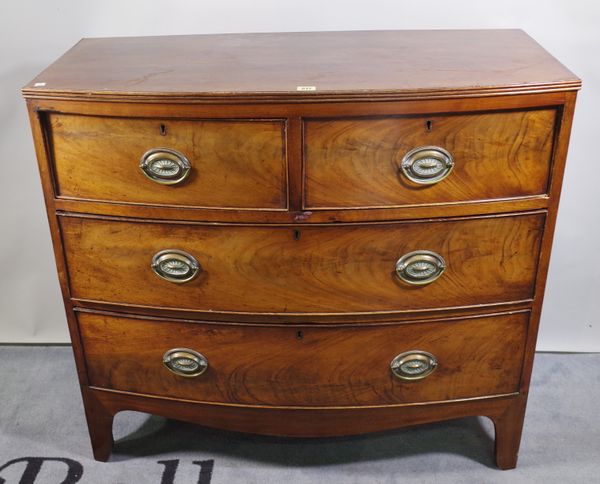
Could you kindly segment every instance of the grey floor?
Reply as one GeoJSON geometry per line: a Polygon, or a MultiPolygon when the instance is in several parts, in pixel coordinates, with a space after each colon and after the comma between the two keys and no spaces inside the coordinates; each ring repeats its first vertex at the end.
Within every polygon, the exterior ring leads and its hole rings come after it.
{"type": "Polygon", "coordinates": [[[0,346],[0,483],[157,483],[165,484],[208,483],[350,483],[600,483],[600,354],[537,354],[518,468],[511,471],[497,471],[492,460],[493,434],[490,422],[483,418],[472,418],[367,436],[317,440],[299,440],[268,438],[221,432],[132,412],[123,412],[116,417],[114,429],[116,444],[109,464],[97,463],[92,459],[70,347],[42,347],[0,346]],[[66,481],[67,462],[71,465],[73,475],[66,481]],[[36,460],[30,458],[50,458],[67,460],[36,460]]]}

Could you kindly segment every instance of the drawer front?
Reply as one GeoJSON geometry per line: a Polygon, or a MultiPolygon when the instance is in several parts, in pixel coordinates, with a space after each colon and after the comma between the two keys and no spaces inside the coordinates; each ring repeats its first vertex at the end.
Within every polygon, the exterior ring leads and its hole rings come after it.
{"type": "Polygon", "coordinates": [[[216,312],[269,313],[351,313],[418,310],[526,300],[532,297],[545,213],[538,212],[522,215],[439,221],[335,226],[254,226],[175,224],[64,216],[59,216],[65,248],[72,298],[115,303],[216,312]],[[405,282],[398,277],[397,266],[401,258],[410,263],[410,270],[400,271],[405,277],[417,272],[434,277],[438,274],[436,262],[442,258],[446,268],[435,281],[420,286],[405,282]],[[185,279],[192,275],[193,257],[197,264],[197,277],[183,283],[174,283],[159,277],[158,273],[180,271],[185,279]],[[423,260],[413,257],[415,251],[427,251],[423,260]],[[427,254],[438,254],[433,263],[427,254]]]}
{"type": "MultiPolygon", "coordinates": [[[[380,405],[437,401],[518,392],[529,314],[521,313],[436,322],[341,327],[233,325],[177,322],[123,318],[99,314],[79,313],[78,317],[90,382],[94,386],[126,391],[202,401],[247,404],[313,406],[380,405]],[[397,355],[416,351],[429,353],[435,360],[435,370],[421,379],[407,380],[393,375],[390,365],[397,355]],[[202,374],[192,377],[175,374],[164,366],[163,357],[169,350],[181,348],[198,352],[208,366],[202,374]]],[[[427,375],[428,368],[421,370],[412,366],[411,377],[427,375]]]]}
{"type": "Polygon", "coordinates": [[[63,197],[146,204],[227,208],[287,209],[287,178],[285,138],[285,121],[279,120],[168,120],[113,118],[58,114],[51,114],[48,119],[58,195],[63,197]],[[176,183],[179,167],[173,165],[173,156],[165,155],[163,147],[184,156],[190,166],[187,177],[176,183]],[[148,176],[139,168],[143,155],[153,149],[159,149],[147,163],[148,176]]]}
{"type": "Polygon", "coordinates": [[[417,117],[356,118],[350,119],[309,120],[305,122],[305,206],[312,209],[323,208],[380,207],[498,199],[546,194],[548,186],[556,111],[552,109],[514,112],[417,117]],[[438,147],[448,152],[444,156],[438,151],[418,150],[406,158],[408,153],[421,147],[438,147]],[[449,163],[446,159],[448,153],[452,159],[449,163]]]}

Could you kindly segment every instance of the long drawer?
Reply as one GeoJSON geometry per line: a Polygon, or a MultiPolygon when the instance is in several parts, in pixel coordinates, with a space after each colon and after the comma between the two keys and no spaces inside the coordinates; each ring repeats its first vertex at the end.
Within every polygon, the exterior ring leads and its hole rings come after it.
{"type": "Polygon", "coordinates": [[[210,312],[308,314],[389,312],[449,308],[528,300],[532,298],[545,211],[528,214],[415,222],[356,225],[302,226],[259,226],[182,224],[75,216],[59,216],[68,268],[71,298],[120,304],[210,312]]]}
{"type": "Polygon", "coordinates": [[[475,201],[542,195],[547,192],[551,164],[556,112],[553,108],[536,110],[402,117],[307,119],[304,126],[305,206],[310,209],[328,208],[381,207],[475,201]]]}
{"type": "Polygon", "coordinates": [[[287,155],[285,135],[285,120],[183,120],[123,118],[57,114],[50,114],[49,119],[49,132],[57,193],[60,197],[155,205],[226,208],[286,210],[287,206],[287,155]]]}
{"type": "Polygon", "coordinates": [[[382,405],[438,401],[518,392],[529,313],[519,313],[430,322],[358,326],[278,326],[194,323],[87,313],[77,313],[91,386],[208,402],[248,404],[313,406],[382,405]]]}

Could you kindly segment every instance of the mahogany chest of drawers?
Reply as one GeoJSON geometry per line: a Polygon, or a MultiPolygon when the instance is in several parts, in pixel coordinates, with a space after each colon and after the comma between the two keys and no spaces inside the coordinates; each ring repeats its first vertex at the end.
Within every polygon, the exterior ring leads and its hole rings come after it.
{"type": "Polygon", "coordinates": [[[520,30],[342,32],[84,39],[22,90],[28,105],[58,269],[95,459],[109,459],[113,416],[121,410],[136,410],[235,431],[303,437],[348,435],[475,415],[491,417],[496,429],[496,462],[501,469],[516,465],[568,141],[579,80],[520,30]]]}

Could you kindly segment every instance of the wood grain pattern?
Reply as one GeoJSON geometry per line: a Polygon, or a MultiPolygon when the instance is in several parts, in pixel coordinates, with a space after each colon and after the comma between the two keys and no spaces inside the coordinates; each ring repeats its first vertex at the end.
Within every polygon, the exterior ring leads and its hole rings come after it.
{"type": "MultiPolygon", "coordinates": [[[[93,436],[105,438],[96,442],[94,457],[102,461],[108,460],[112,438],[112,417],[109,422],[105,417],[112,416],[120,411],[133,409],[178,420],[183,420],[211,427],[266,435],[304,437],[322,437],[341,436],[386,430],[477,415],[485,416],[495,420],[497,432],[510,432],[511,428],[507,419],[501,417],[515,414],[506,410],[515,407],[523,408],[524,396],[516,395],[433,404],[404,405],[400,406],[337,408],[329,409],[252,407],[229,406],[199,403],[84,387],[84,393],[93,417],[93,436]]],[[[496,446],[496,463],[502,469],[514,468],[516,464],[516,453],[504,446],[496,446]]],[[[448,426],[448,437],[452,436],[453,426],[448,426]]],[[[147,439],[153,439],[154,435],[147,435],[147,439]]],[[[474,456],[481,452],[473,450],[474,456]]]]}
{"type": "Polygon", "coordinates": [[[526,398],[520,398],[512,401],[503,413],[496,415],[490,417],[494,425],[495,431],[495,447],[496,463],[499,468],[504,470],[508,469],[512,469],[516,467],[522,432],[527,400],[526,398]]]}
{"type": "MultiPolygon", "coordinates": [[[[112,446],[112,417],[121,410],[136,410],[229,430],[302,437],[348,435],[473,415],[489,416],[496,429],[496,463],[503,470],[516,465],[571,124],[579,80],[521,31],[410,31],[224,35],[84,40],[23,89],[29,112],[61,285],[95,459],[107,460],[112,446]],[[210,172],[163,197],[138,186],[128,192],[126,170],[114,182],[93,171],[92,160],[109,172],[118,164],[104,160],[101,146],[127,155],[128,168],[136,168],[140,153],[129,160],[133,145],[164,121],[169,136],[183,147],[202,143],[202,154],[210,156],[210,172]],[[153,352],[162,341],[142,328],[154,328],[170,342],[181,337],[207,345],[231,377],[211,387],[215,403],[191,401],[175,394],[203,398],[199,388],[184,388],[159,378],[140,379],[135,370],[120,373],[119,368],[133,368],[132,357],[117,352],[153,352]],[[423,386],[420,393],[381,391],[365,383],[377,376],[377,362],[354,371],[356,346],[374,361],[394,345],[421,342],[434,345],[454,363],[455,378],[438,387],[423,386]],[[397,185],[385,166],[407,139],[468,149],[445,187],[418,191],[397,185]],[[392,267],[399,253],[426,242],[450,262],[448,272],[431,287],[410,290],[394,282],[392,267]],[[175,242],[198,255],[207,273],[191,286],[174,287],[149,273],[149,253],[175,242]],[[444,398],[462,391],[511,393],[427,403],[386,403],[395,399],[444,398]],[[89,376],[107,385],[152,388],[164,397],[90,386],[89,376]],[[218,339],[243,349],[250,364],[237,368],[218,339]],[[326,146],[332,163],[315,179],[315,150],[326,146]],[[473,358],[462,358],[466,347],[489,378],[472,377],[473,358]],[[286,385],[265,387],[276,363],[280,366],[272,381],[301,377],[286,385]],[[324,393],[320,396],[302,376],[309,370],[324,393]],[[359,406],[309,406],[339,402],[359,402],[359,406]],[[79,329],[83,330],[93,358],[85,354],[79,329]],[[341,159],[351,177],[344,179],[335,161],[341,159]],[[433,120],[432,130],[425,135],[418,123],[433,120]],[[313,92],[294,91],[299,84],[316,86],[313,92]],[[193,139],[199,125],[211,138],[193,139]],[[307,407],[263,404],[285,400],[307,407]],[[304,145],[302,124],[306,121],[310,144],[304,145]],[[135,347],[126,335],[134,335],[145,344],[135,347]],[[52,160],[58,146],[67,159],[52,160]],[[112,122],[119,125],[119,136],[111,136],[112,122]],[[223,173],[233,160],[238,172],[223,173]],[[68,126],[47,125],[56,120],[67,120],[68,126]],[[238,122],[225,133],[215,128],[238,122]],[[476,163],[464,156],[486,156],[476,163]],[[190,320],[169,320],[173,313],[190,320]],[[305,360],[298,347],[316,360],[305,360]],[[149,305],[126,305],[134,299],[149,305]],[[269,345],[280,352],[267,354],[269,345]]],[[[430,377],[451,378],[443,371],[430,377]]]]}
{"type": "MultiPolygon", "coordinates": [[[[333,223],[353,223],[376,222],[395,220],[418,220],[422,219],[486,215],[517,212],[529,212],[547,208],[550,204],[549,196],[524,197],[512,199],[426,205],[405,206],[396,208],[377,208],[360,210],[326,209],[312,210],[302,209],[283,211],[275,210],[197,209],[189,207],[175,207],[144,205],[68,199],[61,198],[55,200],[54,205],[58,211],[76,213],[88,213],[100,215],[157,220],[188,221],[223,223],[294,224],[303,225],[333,223]]],[[[299,207],[302,196],[298,196],[294,203],[299,207]]],[[[294,193],[301,194],[300,190],[294,193]]]]}
{"type": "Polygon", "coordinates": [[[257,120],[253,121],[215,120],[126,119],[57,114],[52,114],[48,117],[58,196],[74,198],[160,205],[231,208],[257,208],[286,210],[287,205],[287,177],[285,135],[285,120],[257,120]],[[139,168],[140,159],[147,150],[160,147],[174,149],[184,154],[193,166],[189,176],[182,184],[166,186],[149,180],[139,168]],[[161,124],[166,133],[161,135],[161,124]]]}
{"type": "Polygon", "coordinates": [[[137,102],[133,99],[114,102],[89,97],[81,100],[63,99],[53,97],[27,98],[26,103],[35,111],[96,116],[138,118],[205,119],[276,119],[300,117],[312,118],[319,117],[324,118],[413,115],[419,116],[446,113],[466,114],[481,111],[525,110],[535,108],[561,108],[568,100],[574,91],[554,91],[542,93],[530,94],[517,92],[502,96],[489,96],[469,98],[453,97],[445,97],[441,99],[416,99],[399,102],[372,98],[367,104],[363,101],[304,103],[285,102],[241,103],[225,103],[161,102],[151,103],[137,102]]]}
{"type": "Polygon", "coordinates": [[[143,100],[182,99],[189,103],[198,100],[285,99],[300,102],[325,99],[374,98],[383,95],[399,98],[450,95],[476,95],[524,91],[542,91],[578,88],[580,80],[521,30],[407,30],[395,31],[315,32],[144,37],[130,37],[110,39],[84,39],[23,89],[25,96],[97,98],[143,100]],[[297,86],[315,86],[316,90],[308,92],[297,91],[297,86]]]}
{"type": "Polygon", "coordinates": [[[219,322],[269,324],[321,324],[325,325],[356,324],[409,322],[417,318],[421,320],[437,320],[441,318],[470,317],[479,315],[483,312],[508,312],[526,310],[530,309],[532,305],[532,300],[526,300],[483,305],[463,306],[452,308],[430,308],[422,310],[358,313],[248,313],[230,312],[226,313],[204,312],[177,308],[146,306],[110,303],[91,300],[78,299],[72,302],[76,311],[101,311],[117,315],[130,315],[148,317],[156,317],[169,319],[176,318],[188,322],[214,320],[219,322]]]}
{"type": "Polygon", "coordinates": [[[378,326],[327,327],[305,326],[265,326],[174,322],[167,320],[151,321],[79,312],[78,316],[91,386],[198,401],[256,405],[329,406],[380,405],[438,401],[512,393],[518,391],[529,312],[517,314],[448,321],[378,326]],[[438,368],[424,380],[408,382],[392,376],[389,365],[396,355],[411,350],[422,350],[432,353],[438,360],[438,368]],[[182,347],[198,351],[208,359],[209,369],[197,378],[176,376],[162,365],[162,357],[167,350],[182,347]]]}
{"type": "Polygon", "coordinates": [[[159,307],[189,309],[212,312],[303,313],[345,313],[379,311],[398,311],[507,302],[532,298],[544,212],[527,215],[427,222],[295,228],[285,227],[185,225],[129,222],[77,217],[60,217],[73,298],[159,307]],[[416,287],[401,283],[395,275],[395,263],[403,254],[420,249],[435,251],[445,259],[447,268],[444,274],[431,285],[416,287]],[[164,249],[180,249],[192,254],[204,269],[194,281],[177,285],[160,279],[151,271],[150,263],[154,253],[164,249]]]}
{"type": "MultiPolygon", "coordinates": [[[[226,222],[287,223],[317,223],[337,221],[353,222],[358,221],[411,219],[534,210],[547,207],[548,197],[544,195],[506,199],[464,202],[453,200],[448,203],[421,205],[407,205],[395,208],[378,208],[367,210],[302,210],[301,190],[299,186],[302,158],[302,145],[297,125],[299,119],[321,117],[331,118],[333,112],[338,117],[359,117],[365,114],[365,103],[311,104],[204,105],[184,104],[150,104],[86,102],[29,99],[28,104],[33,112],[41,112],[43,120],[45,112],[72,113],[82,112],[88,116],[165,119],[221,119],[258,118],[271,119],[288,117],[288,139],[290,190],[290,211],[208,208],[200,210],[190,206],[144,205],[121,202],[110,203],[66,198],[55,199],[54,204],[58,210],[133,217],[226,222]],[[304,216],[307,211],[312,213],[308,216],[304,216]]],[[[368,114],[380,116],[411,116],[416,114],[448,112],[467,113],[505,109],[531,109],[550,106],[560,109],[565,100],[566,92],[557,92],[533,96],[517,95],[506,97],[395,102],[369,102],[368,114]]]]}
{"type": "Polygon", "coordinates": [[[528,196],[545,194],[548,186],[554,130],[555,110],[533,110],[521,112],[503,112],[402,118],[307,120],[304,126],[305,182],[306,209],[330,207],[341,208],[413,205],[423,203],[442,203],[528,196]],[[433,185],[419,185],[407,179],[400,168],[404,155],[414,148],[431,145],[444,148],[454,157],[455,167],[447,178],[433,185]]]}

